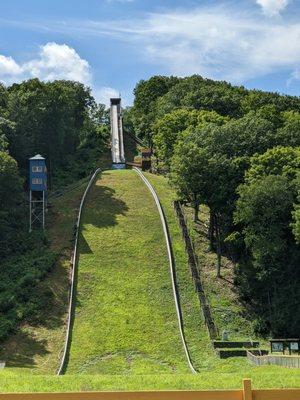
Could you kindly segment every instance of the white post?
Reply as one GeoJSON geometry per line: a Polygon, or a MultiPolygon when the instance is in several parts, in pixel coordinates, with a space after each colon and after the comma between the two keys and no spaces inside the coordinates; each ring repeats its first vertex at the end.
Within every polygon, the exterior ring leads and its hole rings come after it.
{"type": "Polygon", "coordinates": [[[122,163],[125,163],[124,147],[123,130],[123,124],[121,112],[121,105],[120,103],[120,108],[119,113],[120,111],[119,118],[119,134],[120,140],[119,138],[120,146],[120,158],[122,163]]]}

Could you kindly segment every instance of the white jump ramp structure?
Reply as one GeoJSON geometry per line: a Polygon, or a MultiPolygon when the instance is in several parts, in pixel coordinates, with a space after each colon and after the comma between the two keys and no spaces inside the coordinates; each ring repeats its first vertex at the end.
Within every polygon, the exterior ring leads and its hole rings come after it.
{"type": "Polygon", "coordinates": [[[113,167],[115,169],[122,169],[126,167],[125,162],[123,132],[122,118],[121,111],[121,98],[110,98],[110,112],[111,134],[111,148],[113,167]]]}

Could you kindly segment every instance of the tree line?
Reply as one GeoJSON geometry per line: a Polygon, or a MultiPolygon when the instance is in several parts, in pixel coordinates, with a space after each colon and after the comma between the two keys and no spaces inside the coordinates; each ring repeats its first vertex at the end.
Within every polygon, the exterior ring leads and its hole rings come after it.
{"type": "Polygon", "coordinates": [[[57,255],[50,251],[47,236],[40,232],[34,232],[28,236],[28,159],[39,152],[46,158],[48,173],[49,190],[61,187],[86,176],[96,167],[100,156],[107,147],[108,131],[108,118],[105,106],[96,104],[89,89],[80,83],[71,81],[40,82],[37,78],[7,87],[0,85],[0,253],[0,340],[4,338],[17,327],[21,321],[37,321],[41,307],[46,306],[48,294],[36,296],[36,288],[53,266],[57,255]]]}
{"type": "Polygon", "coordinates": [[[243,87],[235,87],[226,82],[216,82],[196,75],[186,78],[156,76],[146,81],[140,81],[135,88],[135,98],[133,107],[125,112],[124,119],[127,129],[136,132],[153,151],[157,169],[168,175],[180,198],[194,207],[196,221],[201,204],[206,204],[211,209],[208,233],[211,246],[217,253],[216,273],[219,278],[222,273],[221,257],[224,253],[233,260],[235,265],[235,283],[253,318],[253,326],[258,333],[276,336],[298,336],[300,328],[300,184],[300,98],[255,90],[247,90],[243,87]]]}

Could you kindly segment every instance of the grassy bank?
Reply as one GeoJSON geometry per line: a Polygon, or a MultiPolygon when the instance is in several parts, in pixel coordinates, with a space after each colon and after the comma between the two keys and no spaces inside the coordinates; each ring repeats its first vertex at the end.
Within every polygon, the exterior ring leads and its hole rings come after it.
{"type": "Polygon", "coordinates": [[[104,172],[93,187],[87,199],[87,206],[84,210],[80,237],[75,318],[70,355],[67,373],[134,374],[188,372],[187,364],[180,339],[171,286],[166,249],[162,228],[155,204],[148,189],[135,172],[129,170],[104,172]]]}
{"type": "Polygon", "coordinates": [[[192,238],[195,246],[195,250],[198,256],[202,279],[211,308],[214,319],[220,331],[227,330],[232,340],[263,340],[254,334],[253,328],[251,322],[251,317],[248,313],[246,307],[239,298],[237,290],[234,284],[234,266],[232,262],[224,256],[222,258],[221,279],[216,277],[217,254],[210,249],[208,237],[209,213],[209,208],[203,205],[200,207],[199,220],[196,224],[193,220],[193,209],[190,207],[185,207],[185,213],[192,238]]]}
{"type": "Polygon", "coordinates": [[[200,307],[197,295],[195,292],[193,283],[188,264],[185,248],[177,218],[173,208],[173,202],[177,196],[169,185],[167,179],[161,176],[145,173],[146,176],[156,191],[163,207],[167,220],[171,236],[176,265],[177,282],[179,286],[180,298],[184,321],[184,327],[186,338],[191,356],[194,366],[197,370],[208,368],[216,361],[216,357],[211,345],[200,307]]]}
{"type": "Polygon", "coordinates": [[[300,387],[299,371],[295,370],[289,370],[274,366],[270,367],[253,368],[251,372],[241,370],[240,373],[224,372],[215,373],[205,372],[196,375],[190,374],[162,374],[140,375],[90,375],[86,374],[76,375],[66,375],[61,377],[23,374],[18,374],[8,371],[0,371],[0,382],[1,392],[58,392],[81,391],[102,391],[135,390],[196,390],[219,389],[239,389],[242,385],[242,377],[251,377],[254,388],[277,388],[300,387]]]}
{"type": "MultiPolygon", "coordinates": [[[[270,366],[262,368],[256,368],[249,364],[248,359],[241,357],[231,358],[224,360],[218,358],[212,348],[200,308],[199,302],[193,286],[192,279],[187,262],[187,257],[177,218],[173,208],[173,202],[176,196],[167,179],[162,176],[145,173],[156,191],[162,204],[168,223],[172,241],[176,265],[177,279],[179,287],[181,305],[183,314],[186,338],[193,362],[200,375],[210,370],[212,374],[223,373],[230,373],[241,379],[246,376],[250,376],[254,373],[256,377],[260,377],[262,385],[269,385],[268,371],[274,375],[279,383],[282,376],[287,376],[285,368],[274,368],[270,366]]],[[[243,306],[239,302],[231,283],[226,280],[232,273],[228,265],[223,271],[223,279],[215,279],[215,271],[214,262],[216,255],[208,250],[208,243],[205,232],[207,221],[207,209],[202,209],[201,220],[197,229],[192,225],[190,209],[186,210],[194,239],[197,244],[197,250],[199,261],[203,269],[201,272],[204,279],[207,296],[211,305],[216,322],[221,329],[227,327],[230,333],[234,330],[235,334],[231,336],[238,339],[249,339],[251,328],[249,321],[244,319],[242,314],[243,306]]],[[[298,387],[300,384],[300,371],[294,370],[295,375],[298,379],[298,387]]]]}
{"type": "Polygon", "coordinates": [[[53,269],[37,289],[36,297],[42,299],[47,295],[47,302],[37,324],[26,323],[19,327],[18,331],[2,344],[0,350],[0,359],[6,361],[6,368],[12,368],[35,373],[56,373],[65,339],[65,328],[66,314],[68,305],[69,273],[71,253],[73,245],[72,238],[74,225],[76,221],[79,203],[88,181],[84,179],[60,197],[50,200],[50,208],[46,216],[46,230],[51,250],[59,255],[58,259],[53,269]]]}

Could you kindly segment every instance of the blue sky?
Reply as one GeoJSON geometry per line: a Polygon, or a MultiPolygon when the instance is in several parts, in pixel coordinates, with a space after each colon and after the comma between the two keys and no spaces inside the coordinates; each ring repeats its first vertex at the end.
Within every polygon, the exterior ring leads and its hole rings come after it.
{"type": "Polygon", "coordinates": [[[109,97],[121,93],[127,106],[132,102],[134,85],[141,79],[146,79],[156,74],[185,76],[196,73],[209,78],[227,80],[235,84],[242,84],[247,87],[300,95],[300,0],[256,0],[204,1],[188,0],[184,1],[104,0],[10,0],[1,2],[0,25],[0,81],[9,84],[33,77],[45,80],[62,79],[76,79],[92,87],[94,95],[99,101],[107,102],[109,97]]]}

